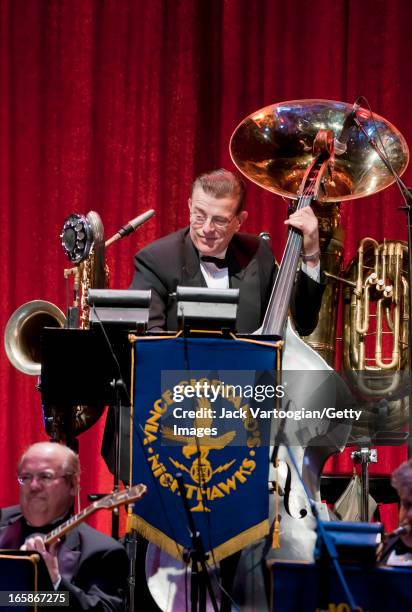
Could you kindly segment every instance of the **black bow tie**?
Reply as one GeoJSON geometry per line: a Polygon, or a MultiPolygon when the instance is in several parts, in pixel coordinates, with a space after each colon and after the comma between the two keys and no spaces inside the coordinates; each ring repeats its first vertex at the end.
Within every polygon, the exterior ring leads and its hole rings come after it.
{"type": "Polygon", "coordinates": [[[35,527],[28,524],[24,521],[22,529],[22,535],[23,541],[34,534],[47,534],[56,528],[57,524],[49,524],[35,527]]]}
{"type": "Polygon", "coordinates": [[[226,268],[228,267],[228,263],[226,257],[224,258],[219,258],[211,256],[201,256],[201,261],[207,263],[213,263],[216,267],[221,269],[226,268]]]}

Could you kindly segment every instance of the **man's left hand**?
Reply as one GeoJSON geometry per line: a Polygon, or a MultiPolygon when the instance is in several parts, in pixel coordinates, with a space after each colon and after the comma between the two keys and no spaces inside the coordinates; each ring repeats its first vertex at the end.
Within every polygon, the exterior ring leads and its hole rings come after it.
{"type": "Polygon", "coordinates": [[[43,539],[40,535],[35,535],[35,536],[27,539],[24,545],[21,546],[21,550],[34,551],[38,552],[42,555],[48,570],[53,585],[56,584],[60,577],[57,555],[58,542],[51,545],[46,549],[43,539]]]}
{"type": "MultiPolygon", "coordinates": [[[[289,217],[284,223],[295,228],[301,232],[303,236],[302,252],[306,255],[310,255],[320,253],[319,242],[318,220],[311,207],[308,206],[293,213],[289,217]]],[[[316,266],[319,262],[319,257],[313,261],[307,263],[312,267],[316,266]]]]}

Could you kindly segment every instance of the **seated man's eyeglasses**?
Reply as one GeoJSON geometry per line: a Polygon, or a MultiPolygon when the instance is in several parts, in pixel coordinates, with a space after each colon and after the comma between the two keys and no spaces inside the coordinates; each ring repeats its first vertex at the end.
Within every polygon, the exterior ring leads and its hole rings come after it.
{"type": "Polygon", "coordinates": [[[220,229],[224,229],[229,226],[231,222],[235,219],[237,215],[232,216],[230,219],[223,217],[218,216],[214,217],[210,217],[201,213],[197,211],[191,211],[190,214],[192,225],[196,225],[201,226],[205,224],[208,219],[210,219],[210,221],[215,227],[220,229]]]}
{"type": "Polygon", "coordinates": [[[59,475],[56,475],[52,472],[40,472],[35,474],[27,473],[23,473],[18,475],[17,479],[19,484],[23,486],[30,484],[35,479],[40,483],[44,485],[50,484],[54,481],[59,479],[69,477],[73,475],[73,473],[67,473],[59,475]]]}

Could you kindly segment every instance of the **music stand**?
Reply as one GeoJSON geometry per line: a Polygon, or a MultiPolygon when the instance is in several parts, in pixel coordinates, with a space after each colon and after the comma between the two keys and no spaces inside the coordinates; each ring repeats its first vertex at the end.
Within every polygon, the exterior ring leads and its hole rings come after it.
{"type": "Polygon", "coordinates": [[[129,329],[135,333],[143,333],[147,327],[149,316],[149,309],[151,298],[151,290],[119,290],[97,289],[90,289],[88,293],[88,303],[90,307],[90,323],[92,327],[97,324],[114,325],[129,329]]]}
{"type": "MultiPolygon", "coordinates": [[[[128,338],[129,332],[144,331],[149,317],[150,291],[125,291],[91,290],[90,295],[92,330],[44,328],[41,338],[41,390],[43,403],[67,407],[68,410],[74,406],[112,405],[115,410],[115,453],[114,492],[119,489],[120,447],[119,430],[121,405],[130,406],[129,390],[130,382],[131,345],[128,338]]],[[[113,537],[118,538],[119,527],[118,514],[114,512],[112,516],[112,525],[113,537]]]]}
{"type": "MultiPolygon", "coordinates": [[[[30,591],[30,592],[45,591],[53,591],[53,587],[44,561],[40,554],[19,550],[5,549],[0,551],[0,611],[10,610],[9,595],[14,592],[19,593],[30,591]]],[[[19,604],[16,602],[13,607],[17,606],[19,610],[37,610],[36,604],[19,604]]]]}
{"type": "Polygon", "coordinates": [[[112,404],[115,400],[115,394],[112,381],[119,377],[119,369],[113,358],[113,351],[116,355],[122,372],[129,377],[126,382],[130,382],[130,374],[126,366],[130,363],[129,357],[130,347],[126,333],[122,331],[118,334],[108,333],[111,346],[109,346],[103,332],[98,328],[91,330],[52,328],[44,328],[41,335],[41,391],[43,404],[62,404],[69,407],[79,405],[102,404],[112,404]]]}
{"type": "Polygon", "coordinates": [[[220,332],[225,335],[236,330],[236,323],[237,309],[239,301],[239,289],[225,289],[202,287],[193,287],[177,286],[176,291],[178,329],[184,331],[185,335],[189,335],[201,331],[203,332],[208,330],[216,332],[220,332]]]}

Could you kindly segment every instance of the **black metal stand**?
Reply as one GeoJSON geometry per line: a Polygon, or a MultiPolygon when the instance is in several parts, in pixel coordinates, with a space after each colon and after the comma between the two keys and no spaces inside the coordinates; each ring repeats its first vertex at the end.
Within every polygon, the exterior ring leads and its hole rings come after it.
{"type": "MultiPolygon", "coordinates": [[[[120,413],[122,406],[122,396],[127,395],[127,389],[123,379],[112,380],[112,385],[115,391],[116,400],[113,407],[115,415],[115,464],[114,475],[113,492],[115,493],[119,492],[120,473],[120,413]]],[[[117,540],[119,539],[119,509],[115,508],[112,513],[112,537],[117,540]]]]}
{"type": "Polygon", "coordinates": [[[206,612],[206,592],[208,593],[214,610],[214,612],[218,612],[218,607],[209,576],[206,565],[207,555],[206,555],[200,533],[196,529],[191,511],[186,496],[186,491],[181,473],[176,473],[176,479],[186,515],[192,543],[191,549],[185,551],[184,558],[187,563],[191,562],[191,592],[190,596],[191,602],[191,612],[206,612]]]}
{"type": "MultiPolygon", "coordinates": [[[[408,366],[410,370],[412,366],[412,295],[412,193],[410,188],[401,189],[398,182],[397,182],[405,202],[405,206],[401,208],[405,211],[407,216],[408,236],[408,285],[409,313],[408,344],[408,366]]],[[[411,385],[409,382],[409,402],[408,406],[409,414],[409,426],[408,449],[408,457],[412,459],[412,409],[412,394],[411,385]]]]}
{"type": "Polygon", "coordinates": [[[361,465],[361,483],[362,487],[361,506],[361,521],[368,522],[369,520],[369,463],[377,463],[377,450],[369,448],[368,446],[363,446],[357,451],[353,451],[351,454],[351,458],[356,463],[361,465]]]}
{"type": "MultiPolygon", "coordinates": [[[[68,406],[85,405],[113,405],[115,412],[115,456],[114,493],[119,490],[120,444],[119,423],[122,398],[128,401],[127,382],[122,379],[121,372],[130,372],[130,353],[126,331],[118,329],[109,337],[102,329],[89,330],[44,328],[41,338],[42,360],[41,388],[43,404],[62,404],[68,406]]],[[[112,514],[112,535],[116,540],[119,536],[119,516],[117,507],[112,514]]]]}
{"type": "Polygon", "coordinates": [[[126,550],[129,560],[129,574],[128,579],[129,591],[128,608],[128,612],[134,612],[136,577],[136,565],[137,543],[137,534],[134,528],[131,532],[126,534],[125,541],[125,546],[126,550]]]}

